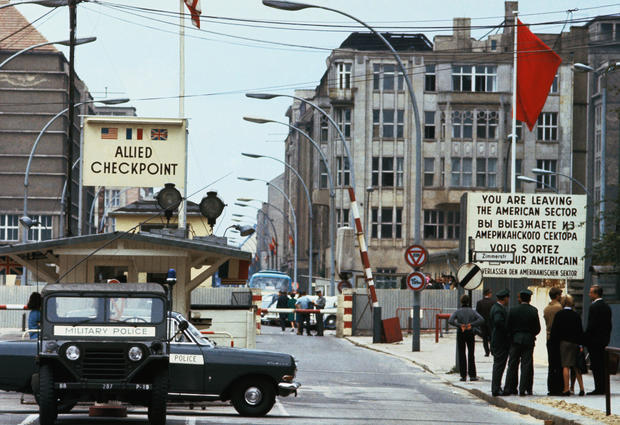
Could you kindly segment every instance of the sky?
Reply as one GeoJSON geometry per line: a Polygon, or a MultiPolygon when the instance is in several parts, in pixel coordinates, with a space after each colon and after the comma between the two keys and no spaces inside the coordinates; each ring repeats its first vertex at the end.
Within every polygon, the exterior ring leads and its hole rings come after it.
{"type": "MultiPolygon", "coordinates": [[[[351,31],[361,30],[354,22],[333,12],[311,9],[293,12],[281,11],[264,6],[261,0],[202,1],[202,30],[195,29],[186,15],[185,68],[185,117],[189,119],[188,194],[197,203],[209,190],[215,190],[228,206],[218,221],[215,234],[221,235],[235,213],[254,216],[256,211],[233,206],[237,196],[267,200],[267,186],[262,182],[241,182],[236,177],[245,176],[270,180],[283,172],[283,165],[270,159],[251,159],[240,156],[241,152],[259,153],[283,159],[286,127],[275,124],[253,124],[242,120],[243,115],[283,121],[291,99],[279,98],[267,101],[245,98],[245,92],[270,92],[290,95],[297,89],[314,89],[325,71],[325,61],[331,50],[338,47],[351,31]],[[337,25],[341,28],[302,25],[309,23],[337,25]],[[273,23],[239,21],[239,19],[278,21],[273,23]]],[[[97,36],[96,42],[76,47],[76,71],[96,99],[128,97],[140,117],[179,117],[179,0],[103,0],[98,2],[79,3],[77,11],[77,37],[97,36]]],[[[492,26],[501,24],[504,12],[504,0],[329,0],[319,0],[312,3],[344,11],[383,31],[397,31],[423,32],[431,41],[435,35],[450,35],[453,17],[471,17],[473,26],[492,26]]],[[[620,12],[620,3],[609,0],[524,0],[519,2],[520,19],[527,24],[564,20],[572,8],[572,19],[620,12]]],[[[49,41],[69,39],[69,20],[67,8],[50,9],[36,5],[21,5],[19,9],[49,41]]],[[[563,24],[536,27],[535,32],[560,33],[563,24]]],[[[472,37],[480,38],[490,30],[472,30],[472,37]]],[[[69,49],[56,45],[67,56],[69,49]]]]}

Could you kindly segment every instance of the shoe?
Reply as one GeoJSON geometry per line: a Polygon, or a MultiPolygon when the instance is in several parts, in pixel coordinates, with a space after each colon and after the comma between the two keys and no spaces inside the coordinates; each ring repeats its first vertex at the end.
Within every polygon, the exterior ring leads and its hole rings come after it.
{"type": "Polygon", "coordinates": [[[491,354],[487,353],[486,352],[485,357],[489,357],[490,355],[491,354]]]}
{"type": "Polygon", "coordinates": [[[549,392],[548,391],[547,396],[561,396],[562,394],[562,392],[549,392]]]}
{"type": "Polygon", "coordinates": [[[503,396],[509,396],[516,395],[517,393],[516,391],[512,392],[514,391],[508,391],[504,390],[503,392],[503,396]]]}
{"type": "Polygon", "coordinates": [[[477,381],[480,379],[477,377],[470,377],[470,381],[477,381]]]}
{"type": "Polygon", "coordinates": [[[562,392],[562,396],[571,396],[571,392],[569,391],[564,391],[566,392],[562,392]]]}
{"type": "Polygon", "coordinates": [[[502,396],[504,395],[503,391],[499,390],[498,392],[492,392],[492,396],[496,397],[498,396],[502,396]]]}
{"type": "Polygon", "coordinates": [[[461,376],[460,381],[466,381],[466,377],[462,377],[461,376]]]}
{"type": "Polygon", "coordinates": [[[585,391],[583,390],[581,390],[578,394],[579,396],[583,396],[585,395],[585,391]]]}
{"type": "Polygon", "coordinates": [[[605,393],[601,391],[595,390],[590,392],[589,392],[585,395],[605,395],[605,393]]]}

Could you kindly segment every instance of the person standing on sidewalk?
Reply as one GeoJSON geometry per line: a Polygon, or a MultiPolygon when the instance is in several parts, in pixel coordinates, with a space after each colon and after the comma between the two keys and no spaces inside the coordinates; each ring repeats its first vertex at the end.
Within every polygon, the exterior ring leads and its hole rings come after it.
{"type": "Polygon", "coordinates": [[[591,368],[594,380],[595,388],[587,395],[601,395],[605,393],[604,359],[605,353],[605,347],[609,344],[612,326],[612,316],[610,307],[605,302],[602,298],[603,292],[603,288],[597,285],[593,285],[590,289],[589,295],[592,303],[589,309],[588,321],[586,331],[586,343],[590,356],[591,368]]]}
{"type": "MultiPolygon", "coordinates": [[[[303,335],[304,327],[306,328],[307,335],[311,336],[309,325],[310,318],[309,313],[305,312],[298,312],[298,330],[297,335],[303,335]]],[[[299,297],[296,302],[296,309],[303,310],[307,310],[310,308],[311,302],[310,298],[307,296],[305,291],[301,291],[299,297]]]]}
{"type": "Polygon", "coordinates": [[[561,395],[563,391],[563,376],[560,353],[559,341],[552,341],[550,337],[555,315],[562,309],[560,302],[562,295],[562,290],[558,288],[554,287],[549,290],[550,303],[544,308],[543,315],[546,326],[546,334],[547,340],[546,344],[548,357],[548,368],[547,387],[549,396],[561,395]]]}
{"type": "Polygon", "coordinates": [[[460,301],[461,307],[450,316],[448,323],[453,326],[457,327],[457,347],[459,362],[459,369],[461,377],[460,381],[465,381],[468,374],[471,381],[477,381],[474,350],[475,350],[474,327],[484,324],[484,318],[470,307],[470,297],[466,294],[461,297],[460,301]],[[465,356],[465,347],[467,347],[467,359],[465,356]]]}
{"type": "MultiPolygon", "coordinates": [[[[296,305],[295,292],[291,292],[289,293],[288,302],[288,308],[295,309],[296,305]]],[[[296,317],[295,313],[288,313],[288,321],[290,322],[291,326],[291,332],[295,332],[296,324],[296,317]]]]}
{"type": "Polygon", "coordinates": [[[529,304],[531,299],[532,292],[526,288],[519,293],[520,304],[509,311],[507,321],[507,328],[511,338],[511,342],[504,395],[517,394],[517,374],[520,363],[521,373],[519,383],[519,395],[523,396],[528,395],[532,395],[533,377],[533,353],[536,337],[541,329],[537,309],[529,304]]]}
{"type": "MultiPolygon", "coordinates": [[[[287,296],[285,291],[280,291],[279,294],[276,305],[276,308],[280,309],[281,308],[288,308],[288,296],[287,296]]],[[[279,320],[282,332],[284,332],[286,328],[288,313],[279,313],[279,320]]]]}
{"type": "Polygon", "coordinates": [[[490,353],[489,345],[490,337],[490,330],[489,321],[490,311],[494,303],[492,296],[492,292],[490,288],[485,288],[483,292],[483,298],[477,302],[476,308],[476,312],[480,314],[486,321],[480,326],[483,342],[483,346],[485,353],[485,357],[488,357],[490,353]]]}
{"type": "Polygon", "coordinates": [[[564,308],[556,314],[553,323],[550,334],[550,338],[551,342],[559,347],[561,361],[561,365],[563,369],[563,387],[562,396],[571,396],[570,385],[570,374],[571,368],[574,373],[580,388],[579,396],[585,395],[582,376],[580,370],[577,366],[577,361],[579,354],[582,350],[583,330],[580,315],[573,310],[574,304],[573,297],[567,294],[562,300],[561,306],[564,308]]]}
{"type": "MultiPolygon", "coordinates": [[[[324,332],[323,313],[315,313],[316,323],[316,336],[323,336],[324,332]]],[[[316,291],[317,298],[314,302],[315,309],[321,310],[325,308],[326,300],[322,293],[321,289],[316,291]]]]}
{"type": "Polygon", "coordinates": [[[509,290],[503,289],[496,294],[497,301],[492,307],[489,314],[489,322],[491,329],[491,352],[494,358],[493,364],[492,379],[491,387],[493,396],[498,396],[503,395],[501,388],[502,377],[506,366],[510,345],[510,340],[506,325],[507,317],[507,307],[509,300],[509,290]]]}

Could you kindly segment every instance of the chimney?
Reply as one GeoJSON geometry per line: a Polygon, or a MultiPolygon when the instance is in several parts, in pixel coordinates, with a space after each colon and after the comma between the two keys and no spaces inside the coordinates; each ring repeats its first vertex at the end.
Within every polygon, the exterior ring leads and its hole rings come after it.
{"type": "Polygon", "coordinates": [[[514,17],[514,11],[518,11],[518,1],[505,1],[505,24],[506,26],[504,32],[506,34],[513,34],[513,28],[515,24],[514,17]]]}
{"type": "Polygon", "coordinates": [[[471,18],[453,18],[453,32],[455,40],[456,40],[457,48],[471,48],[471,18]]]}

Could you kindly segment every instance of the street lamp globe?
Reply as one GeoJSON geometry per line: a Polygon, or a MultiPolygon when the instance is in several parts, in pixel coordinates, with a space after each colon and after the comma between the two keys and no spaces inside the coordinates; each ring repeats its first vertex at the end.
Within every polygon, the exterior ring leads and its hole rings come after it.
{"type": "Polygon", "coordinates": [[[207,196],[202,199],[199,205],[199,208],[202,215],[207,218],[207,221],[210,226],[214,226],[217,218],[221,215],[225,206],[224,202],[218,197],[216,191],[207,191],[207,196]]]}

